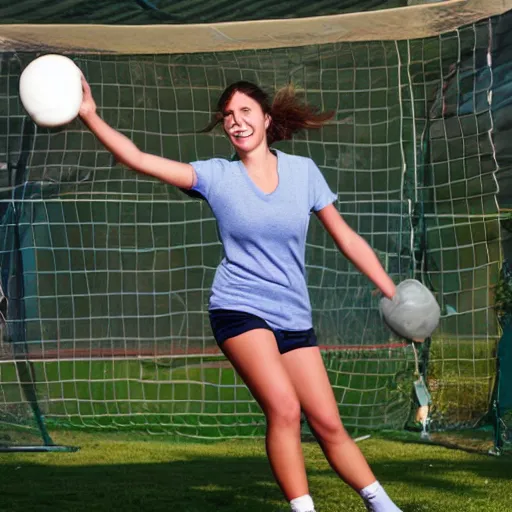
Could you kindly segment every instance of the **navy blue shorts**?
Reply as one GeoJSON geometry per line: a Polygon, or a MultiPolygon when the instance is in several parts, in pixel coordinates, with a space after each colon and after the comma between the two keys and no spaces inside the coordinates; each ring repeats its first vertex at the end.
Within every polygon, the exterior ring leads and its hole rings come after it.
{"type": "Polygon", "coordinates": [[[266,329],[272,332],[276,339],[279,351],[282,354],[298,348],[313,347],[318,345],[316,335],[313,328],[302,331],[289,331],[272,329],[265,320],[255,315],[249,313],[231,310],[221,309],[209,310],[210,321],[214,336],[219,346],[226,340],[234,337],[254,329],[266,329]]]}

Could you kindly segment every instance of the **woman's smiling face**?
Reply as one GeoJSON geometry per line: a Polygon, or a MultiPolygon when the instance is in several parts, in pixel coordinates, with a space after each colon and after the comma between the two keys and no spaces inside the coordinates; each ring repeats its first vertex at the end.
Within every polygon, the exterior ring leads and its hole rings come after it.
{"type": "Polygon", "coordinates": [[[223,111],[223,123],[224,129],[230,140],[237,152],[248,153],[258,147],[262,144],[266,144],[266,131],[270,123],[270,116],[264,113],[259,103],[250,97],[236,90],[223,111]]]}

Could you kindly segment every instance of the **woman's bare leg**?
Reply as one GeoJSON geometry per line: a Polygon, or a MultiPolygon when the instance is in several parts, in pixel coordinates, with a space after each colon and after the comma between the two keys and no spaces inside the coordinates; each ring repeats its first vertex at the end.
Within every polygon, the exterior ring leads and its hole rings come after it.
{"type": "Polygon", "coordinates": [[[278,350],[275,338],[271,331],[263,329],[255,329],[225,341],[222,345],[222,349],[261,407],[267,419],[266,449],[273,473],[286,498],[290,500],[309,493],[300,436],[300,420],[301,412],[300,403],[289,375],[285,368],[282,357],[278,350]]]}
{"type": "Polygon", "coordinates": [[[360,449],[347,433],[342,424],[334,394],[318,347],[308,347],[290,351],[282,356],[287,371],[303,410],[331,466],[342,479],[355,490],[359,491],[376,480],[374,475],[360,449]]]}

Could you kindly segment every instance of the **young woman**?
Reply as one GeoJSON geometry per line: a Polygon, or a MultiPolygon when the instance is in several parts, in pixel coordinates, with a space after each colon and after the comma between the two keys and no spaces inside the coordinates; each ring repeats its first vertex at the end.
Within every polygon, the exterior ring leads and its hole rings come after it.
{"type": "Polygon", "coordinates": [[[217,220],[225,255],[217,270],[208,307],[215,339],[263,409],[267,422],[266,447],[269,461],[276,480],[294,512],[315,512],[309,492],[301,444],[300,427],[302,409],[330,465],[343,480],[361,495],[369,511],[393,512],[400,511],[377,481],[360,450],[344,429],[312,325],[311,307],[305,277],[305,243],[310,214],[314,211],[343,253],[390,299],[395,293],[395,285],[382,267],[370,246],[346,224],[333,204],[336,199],[313,160],[269,149],[273,142],[290,138],[299,129],[321,127],[331,116],[314,110],[296,99],[293,89],[289,87],[278,92],[271,106],[268,96],[256,85],[246,82],[237,82],[226,89],[219,100],[218,109],[208,129],[221,122],[238,156],[238,160],[213,159],[190,163],[181,163],[142,152],[127,138],[106,124],[97,114],[89,85],[83,79],[84,97],[80,112],[82,120],[119,162],[135,170],[158,178],[165,182],[200,195],[208,201],[217,220]]]}

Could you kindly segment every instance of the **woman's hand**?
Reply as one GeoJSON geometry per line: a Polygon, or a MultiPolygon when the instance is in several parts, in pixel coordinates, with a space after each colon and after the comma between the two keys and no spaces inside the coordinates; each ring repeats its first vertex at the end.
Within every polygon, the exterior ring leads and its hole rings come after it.
{"type": "Polygon", "coordinates": [[[89,115],[96,113],[96,104],[93,98],[92,94],[91,89],[83,74],[81,79],[82,81],[83,96],[82,103],[80,107],[79,112],[80,117],[85,118],[89,115]]]}

